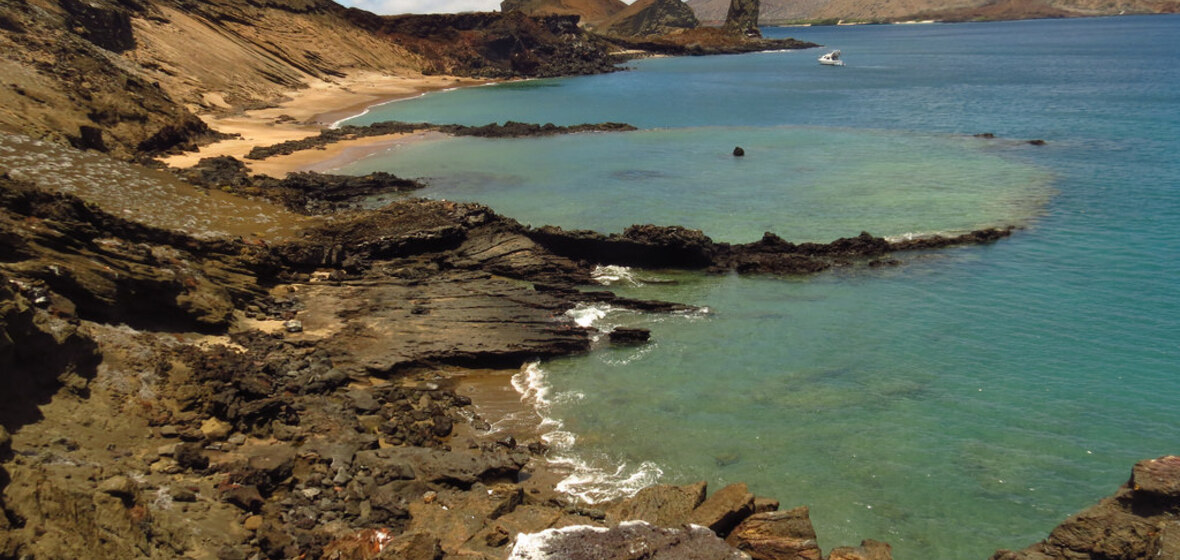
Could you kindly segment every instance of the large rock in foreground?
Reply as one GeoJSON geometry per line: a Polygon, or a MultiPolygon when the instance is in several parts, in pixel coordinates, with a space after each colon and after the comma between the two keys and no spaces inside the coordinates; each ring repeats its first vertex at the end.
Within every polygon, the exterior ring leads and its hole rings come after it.
{"type": "Polygon", "coordinates": [[[673,529],[656,527],[641,521],[625,523],[609,529],[589,526],[577,526],[548,530],[535,534],[519,535],[510,553],[509,560],[615,560],[642,558],[649,560],[731,560],[749,559],[749,556],[730,547],[712,532],[699,526],[691,526],[673,529]]]}
{"type": "Polygon", "coordinates": [[[1180,510],[1180,456],[1166,456],[1157,459],[1142,461],[1135,465],[1131,479],[1112,496],[1068,519],[1054,530],[1047,539],[1020,551],[1000,550],[991,560],[1074,560],[1078,559],[1139,560],[1180,558],[1180,521],[1176,518],[1180,510]]]}

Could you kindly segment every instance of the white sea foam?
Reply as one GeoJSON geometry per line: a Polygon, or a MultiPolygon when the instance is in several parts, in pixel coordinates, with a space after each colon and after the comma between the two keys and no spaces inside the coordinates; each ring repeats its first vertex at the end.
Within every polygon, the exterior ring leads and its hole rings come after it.
{"type": "Polygon", "coordinates": [[[634,274],[633,269],[630,267],[615,265],[600,265],[595,267],[591,273],[591,278],[597,283],[608,286],[617,283],[622,283],[626,285],[639,286],[643,285],[634,274]]]}
{"type": "Polygon", "coordinates": [[[519,533],[508,556],[508,560],[548,560],[555,557],[550,554],[547,549],[550,542],[564,537],[568,535],[572,536],[593,533],[602,533],[610,530],[607,528],[584,525],[577,525],[560,528],[549,529],[536,533],[519,533]]]}
{"type": "Polygon", "coordinates": [[[330,130],[338,128],[347,121],[362,117],[370,113],[375,108],[394,103],[407,100],[420,98],[425,96],[428,92],[424,92],[414,96],[389,100],[384,102],[378,103],[367,107],[359,113],[337,120],[329,125],[330,130]]]}
{"type": "Polygon", "coordinates": [[[620,464],[613,470],[596,467],[576,458],[568,457],[551,459],[555,463],[572,468],[573,472],[555,486],[557,490],[588,503],[597,503],[633,495],[642,489],[656,484],[664,472],[657,463],[646,461],[634,467],[626,463],[620,464]]]}
{"type": "Polygon", "coordinates": [[[614,309],[608,305],[603,305],[599,306],[590,304],[580,303],[575,307],[566,311],[565,315],[571,318],[578,326],[586,328],[591,327],[597,327],[596,323],[605,318],[609,312],[614,309]]]}
{"type": "Polygon", "coordinates": [[[945,231],[929,231],[927,232],[907,232],[902,234],[891,236],[885,236],[884,239],[891,243],[895,243],[905,241],[912,241],[918,239],[924,239],[938,236],[949,237],[960,235],[967,232],[945,231]]]}
{"type": "Polygon", "coordinates": [[[550,447],[549,462],[571,472],[555,486],[557,490],[589,503],[596,503],[616,498],[633,495],[641,489],[656,483],[663,473],[662,469],[654,462],[644,462],[635,467],[624,462],[607,467],[598,466],[573,452],[578,436],[564,428],[564,423],[552,415],[552,405],[556,402],[585,398],[583,394],[572,392],[555,394],[547,378],[547,374],[538,361],[524,364],[519,373],[512,377],[512,385],[521,395],[521,399],[532,406],[541,420],[542,440],[550,447]]]}

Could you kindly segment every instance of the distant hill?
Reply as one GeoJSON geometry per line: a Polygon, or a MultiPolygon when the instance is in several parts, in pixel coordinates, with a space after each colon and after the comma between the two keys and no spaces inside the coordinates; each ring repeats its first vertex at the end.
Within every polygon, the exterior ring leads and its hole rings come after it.
{"type": "MultiPolygon", "coordinates": [[[[1180,0],[762,0],[760,21],[764,24],[787,21],[810,20],[895,21],[914,19],[933,19],[953,21],[974,20],[994,20],[1111,15],[1123,13],[1180,13],[1180,0]]],[[[724,20],[730,0],[686,0],[703,23],[716,23],[724,20]]]]}
{"type": "Polygon", "coordinates": [[[504,0],[501,4],[501,11],[508,11],[517,10],[531,16],[546,15],[580,15],[584,24],[595,25],[625,9],[629,6],[621,0],[504,0]]]}

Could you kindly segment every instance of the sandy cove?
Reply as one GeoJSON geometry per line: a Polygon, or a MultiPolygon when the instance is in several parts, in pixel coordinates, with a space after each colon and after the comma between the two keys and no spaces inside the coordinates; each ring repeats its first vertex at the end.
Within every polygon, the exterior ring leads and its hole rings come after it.
{"type": "Polygon", "coordinates": [[[416,97],[430,92],[495,83],[488,80],[449,76],[407,75],[389,75],[370,72],[358,72],[333,81],[312,81],[303,89],[287,92],[287,99],[275,107],[231,113],[208,113],[200,116],[214,131],[241,136],[203,146],[199,150],[161,158],[162,163],[175,168],[188,168],[208,157],[231,156],[245,162],[252,172],[281,178],[290,172],[311,170],[320,171],[333,168],[405,141],[412,141],[419,135],[409,134],[395,134],[338,142],[318,150],[306,150],[261,161],[248,160],[243,157],[253,148],[314,136],[333,123],[361,113],[374,106],[394,101],[416,97]]]}

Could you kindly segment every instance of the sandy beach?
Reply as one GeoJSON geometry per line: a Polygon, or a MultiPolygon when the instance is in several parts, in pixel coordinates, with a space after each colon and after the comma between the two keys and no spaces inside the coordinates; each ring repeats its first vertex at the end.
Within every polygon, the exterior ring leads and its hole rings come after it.
{"type": "Polygon", "coordinates": [[[449,76],[405,75],[388,75],[369,72],[360,72],[332,81],[316,81],[308,83],[306,88],[287,92],[287,99],[275,107],[230,114],[205,114],[200,116],[213,130],[240,136],[207,145],[195,152],[187,152],[161,159],[169,167],[187,168],[208,157],[231,156],[244,161],[252,172],[280,177],[292,171],[326,170],[405,141],[412,141],[418,135],[398,134],[339,142],[320,150],[307,150],[262,161],[247,160],[243,157],[253,148],[313,136],[332,124],[346,118],[360,114],[372,106],[398,100],[412,98],[429,92],[488,84],[488,80],[449,76]]]}

